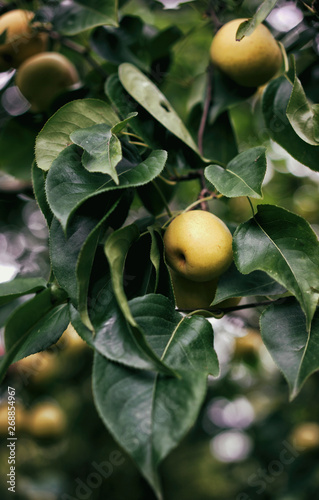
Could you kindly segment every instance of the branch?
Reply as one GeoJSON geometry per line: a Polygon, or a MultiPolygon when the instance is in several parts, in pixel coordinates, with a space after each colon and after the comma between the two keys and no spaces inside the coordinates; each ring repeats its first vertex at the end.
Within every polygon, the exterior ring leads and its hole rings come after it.
{"type": "Polygon", "coordinates": [[[209,65],[207,72],[207,82],[205,99],[204,104],[203,111],[199,128],[198,133],[198,148],[200,152],[200,153],[203,157],[203,138],[207,119],[211,100],[212,87],[213,69],[212,65],[209,65]]]}
{"type": "MultiPolygon", "coordinates": [[[[203,309],[203,310],[214,313],[215,314],[220,314],[224,313],[225,314],[238,311],[243,310],[250,308],[255,308],[260,306],[264,306],[281,303],[286,298],[278,298],[280,299],[272,300],[274,301],[270,300],[265,301],[246,304],[231,307],[219,308],[216,305],[214,308],[210,307],[203,309]]],[[[193,312],[193,309],[177,309],[178,312],[181,312],[187,314],[193,312]]]]}

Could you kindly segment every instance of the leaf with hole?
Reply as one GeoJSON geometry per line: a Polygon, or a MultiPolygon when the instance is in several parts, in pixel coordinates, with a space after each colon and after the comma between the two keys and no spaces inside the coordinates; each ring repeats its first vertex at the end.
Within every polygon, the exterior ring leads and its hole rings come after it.
{"type": "Polygon", "coordinates": [[[186,144],[194,151],[199,154],[198,148],[188,130],[167,99],[151,80],[144,75],[141,71],[131,64],[127,63],[122,63],[119,68],[119,77],[122,84],[126,91],[140,104],[157,120],[166,128],[186,144]]]}

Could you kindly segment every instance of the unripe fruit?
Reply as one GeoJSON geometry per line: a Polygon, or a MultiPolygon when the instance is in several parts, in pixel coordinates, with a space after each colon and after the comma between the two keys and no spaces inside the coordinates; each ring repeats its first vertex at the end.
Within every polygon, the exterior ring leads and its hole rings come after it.
{"type": "Polygon", "coordinates": [[[241,337],[237,337],[235,340],[235,356],[240,358],[246,355],[252,355],[257,354],[259,350],[263,344],[260,333],[251,329],[245,336],[241,337]]]}
{"type": "Polygon", "coordinates": [[[214,298],[216,291],[218,279],[215,278],[212,280],[201,282],[192,281],[182,276],[171,270],[171,274],[177,309],[186,310],[207,309],[210,305],[214,298]]]}
{"type": "Polygon", "coordinates": [[[231,263],[233,258],[232,247],[232,236],[226,225],[216,216],[206,211],[196,210],[183,213],[175,218],[168,227],[164,235],[165,254],[168,265],[178,274],[187,279],[198,282],[206,282],[217,278],[224,273],[231,263]]]}
{"type": "Polygon", "coordinates": [[[53,100],[62,92],[71,87],[79,81],[79,77],[75,67],[66,57],[59,53],[53,52],[44,52],[30,58],[23,63],[17,72],[16,79],[16,84],[22,94],[31,104],[31,111],[38,112],[48,110],[53,100]]]}
{"type": "Polygon", "coordinates": [[[40,438],[59,437],[65,432],[67,424],[65,413],[58,405],[50,402],[41,402],[34,406],[30,411],[28,417],[28,431],[36,437],[40,438]]]}
{"type": "Polygon", "coordinates": [[[319,424],[315,422],[305,422],[296,426],[293,430],[291,434],[290,439],[293,445],[296,449],[301,451],[319,447],[319,424]]]}
{"type": "Polygon", "coordinates": [[[210,50],[210,54],[213,64],[238,84],[247,87],[256,87],[264,84],[270,80],[276,74],[280,68],[282,63],[282,54],[278,44],[272,34],[267,27],[260,23],[251,35],[244,37],[241,41],[236,41],[236,33],[239,26],[246,19],[235,19],[225,24],[216,34],[212,42],[210,50]]]}
{"type": "Polygon", "coordinates": [[[223,301],[214,306],[210,306],[215,297],[218,281],[218,277],[208,281],[199,282],[190,280],[181,276],[172,270],[170,271],[173,285],[175,298],[177,307],[182,310],[211,309],[217,311],[224,308],[237,306],[242,298],[240,297],[229,298],[223,301]]]}
{"type": "Polygon", "coordinates": [[[38,53],[43,52],[46,48],[48,38],[46,34],[37,32],[30,24],[34,16],[34,12],[17,9],[6,13],[0,17],[0,34],[6,31],[5,43],[0,45],[0,72],[9,70],[11,68],[17,68],[28,58],[38,53]]]}
{"type": "Polygon", "coordinates": [[[57,343],[57,347],[61,346],[62,351],[66,350],[67,354],[76,354],[88,348],[88,344],[82,339],[74,328],[70,322],[67,328],[62,335],[57,343]]]}

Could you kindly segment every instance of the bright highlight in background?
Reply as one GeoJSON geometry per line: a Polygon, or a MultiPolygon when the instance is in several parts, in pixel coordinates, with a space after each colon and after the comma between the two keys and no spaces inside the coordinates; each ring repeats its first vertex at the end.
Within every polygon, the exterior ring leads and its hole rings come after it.
{"type": "Polygon", "coordinates": [[[300,23],[303,19],[303,14],[300,9],[296,7],[295,3],[290,2],[282,7],[276,8],[271,12],[267,18],[267,20],[271,25],[274,28],[279,31],[285,32],[291,30],[300,23]]]}
{"type": "Polygon", "coordinates": [[[251,451],[253,446],[251,438],[246,434],[239,431],[226,431],[219,434],[210,441],[210,449],[213,456],[217,459],[222,462],[238,462],[246,459],[249,455],[251,451]]]}
{"type": "Polygon", "coordinates": [[[7,265],[0,264],[0,283],[1,283],[12,280],[15,276],[16,275],[18,270],[16,266],[12,264],[5,264],[7,265]]]}

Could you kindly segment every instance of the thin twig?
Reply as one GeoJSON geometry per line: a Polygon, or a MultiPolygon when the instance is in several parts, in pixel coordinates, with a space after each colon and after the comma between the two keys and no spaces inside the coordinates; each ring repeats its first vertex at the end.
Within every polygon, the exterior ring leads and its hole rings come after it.
{"type": "MultiPolygon", "coordinates": [[[[218,305],[212,308],[208,307],[204,309],[203,310],[217,314],[222,313],[226,314],[227,313],[234,312],[250,308],[255,308],[261,306],[265,306],[274,304],[282,302],[283,298],[282,298],[271,301],[271,300],[259,302],[240,305],[237,306],[220,308],[218,310],[218,305]]],[[[177,309],[179,313],[180,312],[187,314],[191,313],[194,310],[190,309],[177,309]]]]}
{"type": "Polygon", "coordinates": [[[202,115],[198,132],[198,148],[202,156],[204,155],[203,150],[203,138],[209,110],[211,100],[212,86],[213,68],[210,64],[207,71],[207,79],[206,92],[202,115]]]}

